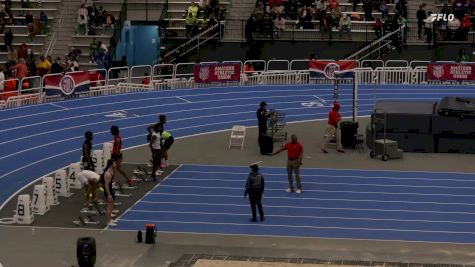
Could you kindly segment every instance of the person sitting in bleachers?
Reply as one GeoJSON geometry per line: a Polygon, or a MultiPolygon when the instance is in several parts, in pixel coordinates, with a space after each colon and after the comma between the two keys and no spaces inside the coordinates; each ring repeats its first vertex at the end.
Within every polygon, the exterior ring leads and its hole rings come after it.
{"type": "Polygon", "coordinates": [[[339,26],[340,38],[343,33],[348,33],[348,36],[351,41],[351,21],[347,14],[343,14],[339,22],[339,26]]]}
{"type": "Polygon", "coordinates": [[[37,75],[37,71],[36,62],[35,56],[33,52],[29,47],[27,50],[26,64],[28,68],[29,74],[28,76],[35,76],[37,75]]]}
{"type": "Polygon", "coordinates": [[[27,54],[27,51],[28,47],[26,43],[22,43],[19,50],[18,51],[17,55],[18,59],[22,58],[26,58],[27,54]]]}
{"type": "Polygon", "coordinates": [[[98,44],[95,37],[93,39],[89,47],[90,51],[90,63],[94,63],[97,56],[98,56],[99,48],[98,44]]]}
{"type": "Polygon", "coordinates": [[[185,25],[186,31],[186,37],[188,37],[192,36],[196,33],[197,29],[197,19],[194,15],[193,17],[193,13],[189,12],[186,18],[186,27],[185,25]]]}
{"type": "Polygon", "coordinates": [[[44,11],[41,11],[40,14],[39,18],[41,25],[41,33],[43,34],[47,34],[49,33],[48,24],[48,17],[44,11]]]}
{"type": "Polygon", "coordinates": [[[61,63],[61,61],[60,57],[57,57],[54,63],[52,64],[51,69],[51,73],[54,74],[63,73],[64,71],[64,69],[61,63]]]}
{"type": "Polygon", "coordinates": [[[43,56],[41,56],[40,59],[40,61],[37,67],[38,69],[38,75],[40,76],[44,76],[46,74],[50,72],[51,67],[51,63],[43,56]]]}
{"type": "Polygon", "coordinates": [[[17,59],[17,53],[13,46],[10,46],[8,49],[7,56],[8,62],[12,62],[15,63],[17,59]]]}
{"type": "MultiPolygon", "coordinates": [[[[288,0],[285,4],[284,10],[285,14],[285,15],[288,19],[295,20],[297,19],[297,15],[298,3],[296,0],[288,0]]],[[[323,0],[319,0],[321,1],[323,0]]]]}
{"type": "Polygon", "coordinates": [[[104,29],[104,33],[108,35],[111,35],[114,29],[115,19],[111,12],[107,12],[106,15],[106,20],[104,26],[103,24],[104,29]]]}

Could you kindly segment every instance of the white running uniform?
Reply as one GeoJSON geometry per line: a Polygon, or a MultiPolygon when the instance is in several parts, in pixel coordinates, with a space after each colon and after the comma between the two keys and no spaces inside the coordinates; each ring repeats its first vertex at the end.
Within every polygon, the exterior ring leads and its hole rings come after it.
{"type": "Polygon", "coordinates": [[[161,149],[160,144],[160,140],[161,138],[160,133],[153,132],[152,134],[152,138],[154,136],[156,137],[152,144],[152,148],[155,149],[161,149]]]}
{"type": "Polygon", "coordinates": [[[88,170],[83,170],[78,174],[76,178],[82,183],[80,184],[86,185],[90,182],[99,182],[100,176],[100,175],[92,171],[88,170]]]}

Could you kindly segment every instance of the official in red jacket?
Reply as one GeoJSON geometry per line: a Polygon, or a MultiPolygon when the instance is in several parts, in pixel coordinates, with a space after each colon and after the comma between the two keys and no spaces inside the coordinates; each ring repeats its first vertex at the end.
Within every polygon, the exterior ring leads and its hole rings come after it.
{"type": "Polygon", "coordinates": [[[344,153],[344,151],[341,142],[341,132],[338,126],[341,120],[341,116],[339,112],[340,108],[340,104],[339,103],[335,101],[333,107],[329,113],[328,125],[327,126],[325,130],[324,137],[324,142],[322,147],[321,150],[323,153],[329,153],[326,149],[328,144],[332,138],[334,136],[335,136],[337,147],[337,151],[343,153],[344,153]]]}

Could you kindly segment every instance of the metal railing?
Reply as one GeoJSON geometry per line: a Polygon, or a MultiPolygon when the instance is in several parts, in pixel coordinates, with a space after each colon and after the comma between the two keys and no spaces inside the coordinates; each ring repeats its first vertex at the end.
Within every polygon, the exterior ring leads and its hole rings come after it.
{"type": "Polygon", "coordinates": [[[199,48],[210,40],[217,39],[221,39],[221,33],[224,22],[218,22],[218,23],[208,28],[202,32],[198,34],[186,42],[182,44],[176,48],[166,53],[161,59],[171,59],[166,62],[174,62],[175,60],[196,49],[199,51],[199,48]]]}
{"type": "Polygon", "coordinates": [[[381,56],[381,53],[382,49],[387,48],[388,45],[392,42],[393,38],[399,38],[400,35],[404,33],[405,27],[401,27],[396,30],[385,35],[371,43],[361,49],[346,57],[344,58],[347,60],[352,59],[357,60],[361,60],[365,59],[370,56],[374,53],[378,53],[378,60],[381,56]]]}
{"type": "MultiPolygon", "coordinates": [[[[77,97],[115,94],[118,93],[187,88],[229,86],[229,83],[199,84],[194,82],[194,63],[179,63],[177,64],[165,64],[133,66],[132,68],[123,67],[90,70],[91,86],[89,91],[78,96],[70,96],[77,97]]],[[[366,60],[357,63],[359,67],[355,69],[357,84],[475,84],[472,82],[428,81],[426,62],[420,61],[389,60],[384,62],[380,60],[366,60]],[[364,67],[369,64],[374,68],[364,67]]],[[[289,61],[283,60],[232,61],[241,63],[242,66],[248,63],[258,66],[254,71],[242,72],[240,81],[232,84],[242,86],[271,84],[307,84],[311,83],[326,84],[333,84],[333,79],[310,79],[308,67],[304,69],[301,64],[309,63],[306,59],[289,61]]],[[[26,77],[21,80],[15,79],[10,79],[3,82],[4,91],[0,93],[0,108],[4,108],[35,104],[45,102],[59,101],[66,98],[59,96],[45,97],[44,90],[45,78],[62,74],[49,74],[42,77],[38,76],[26,77]]]]}

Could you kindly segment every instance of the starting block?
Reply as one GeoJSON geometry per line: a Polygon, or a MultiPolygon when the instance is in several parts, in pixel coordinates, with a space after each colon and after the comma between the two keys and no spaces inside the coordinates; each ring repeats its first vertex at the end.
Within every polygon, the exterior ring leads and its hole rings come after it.
{"type": "Polygon", "coordinates": [[[115,185],[113,187],[114,189],[118,189],[119,191],[119,193],[114,194],[119,197],[130,197],[133,195],[130,193],[124,193],[124,189],[135,189],[135,187],[124,186],[120,183],[119,182],[115,182],[115,185]]]}
{"type": "Polygon", "coordinates": [[[97,215],[98,213],[99,212],[95,209],[90,208],[86,207],[85,207],[81,209],[80,212],[81,213],[91,215],[97,215]]]}
{"type": "Polygon", "coordinates": [[[74,220],[71,222],[77,226],[97,225],[101,224],[100,223],[100,222],[95,220],[92,216],[93,215],[87,215],[86,217],[80,216],[79,215],[78,220],[74,220]]]}

